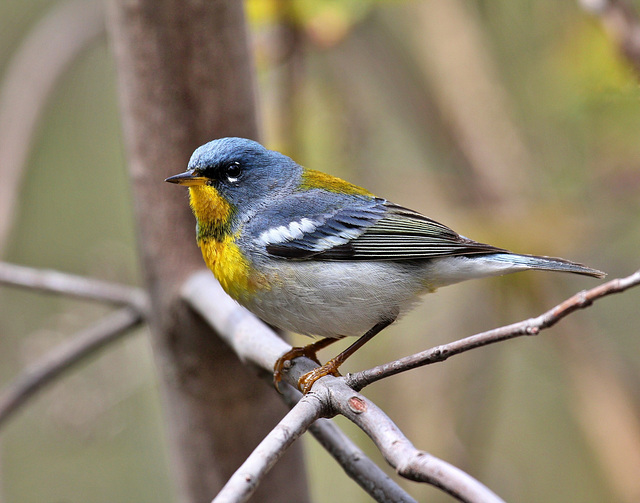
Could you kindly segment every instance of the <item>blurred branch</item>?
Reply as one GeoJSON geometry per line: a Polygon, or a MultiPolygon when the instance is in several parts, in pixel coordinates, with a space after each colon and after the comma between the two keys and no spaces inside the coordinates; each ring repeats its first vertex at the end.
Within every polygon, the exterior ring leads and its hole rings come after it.
{"type": "Polygon", "coordinates": [[[276,115],[276,141],[282,151],[294,158],[302,156],[299,151],[301,134],[300,119],[304,111],[304,104],[301,94],[304,88],[305,78],[305,34],[300,22],[296,17],[292,2],[288,0],[276,0],[275,5],[275,10],[277,17],[275,24],[277,51],[277,60],[274,65],[278,82],[275,86],[275,110],[279,111],[276,115]]]}
{"type": "Polygon", "coordinates": [[[23,172],[37,128],[50,95],[59,79],[82,50],[105,31],[102,1],[71,0],[57,5],[31,31],[8,65],[0,90],[0,193],[0,255],[10,232],[23,172]]]}
{"type": "Polygon", "coordinates": [[[516,123],[512,120],[508,94],[502,84],[482,27],[472,12],[473,6],[461,0],[434,0],[420,3],[410,9],[415,27],[412,32],[416,47],[421,49],[422,60],[418,64],[437,98],[442,115],[449,121],[452,132],[472,166],[476,189],[488,203],[498,203],[513,211],[521,207],[524,199],[520,196],[527,186],[527,174],[533,164],[530,153],[516,123]]]}
{"type": "Polygon", "coordinates": [[[589,290],[579,292],[540,316],[464,338],[447,344],[437,346],[416,354],[363,371],[348,375],[346,379],[348,384],[354,389],[359,390],[370,384],[379,380],[411,369],[430,364],[444,361],[450,357],[470,350],[524,335],[537,335],[543,330],[549,328],[574,311],[589,307],[594,301],[609,295],[622,292],[640,284],[640,269],[628,277],[615,279],[589,290]]]}
{"type": "MultiPolygon", "coordinates": [[[[412,480],[429,483],[464,501],[480,501],[495,502],[501,500],[479,482],[456,468],[426,453],[415,449],[392,421],[365,397],[357,394],[344,383],[344,378],[325,377],[316,382],[310,395],[320,399],[324,415],[342,414],[349,418],[369,435],[391,465],[403,476],[412,480]]],[[[182,297],[213,326],[241,358],[271,372],[277,358],[291,347],[262,322],[227,296],[221,296],[222,288],[208,271],[193,274],[183,286],[182,297]]],[[[244,467],[254,467],[252,472],[238,471],[234,477],[232,494],[245,495],[249,489],[254,488],[258,478],[264,474],[265,467],[271,463],[273,453],[266,456],[259,446],[244,467]]],[[[318,365],[306,358],[297,358],[284,377],[291,383],[296,383],[299,377],[318,365]]],[[[281,447],[270,440],[269,444],[277,451],[281,447]]],[[[290,426],[295,433],[302,425],[290,426]]],[[[307,415],[302,414],[300,421],[306,421],[307,415]]],[[[225,498],[231,493],[225,491],[225,498]]],[[[245,501],[241,497],[236,501],[245,501]]]]}
{"type": "Polygon", "coordinates": [[[619,51],[627,60],[631,65],[639,79],[640,77],[640,19],[632,4],[625,0],[579,0],[580,5],[586,10],[599,17],[605,29],[609,35],[616,43],[619,51]]]}
{"type": "Polygon", "coordinates": [[[69,341],[64,343],[24,370],[0,392],[0,427],[15,412],[41,389],[54,380],[63,372],[89,355],[117,340],[131,329],[137,326],[143,322],[143,315],[135,309],[123,308],[110,314],[92,326],[71,337],[69,341]]]}
{"type": "Polygon", "coordinates": [[[127,305],[133,307],[141,313],[146,314],[148,310],[148,301],[145,294],[141,289],[65,273],[52,270],[46,270],[16,265],[0,261],[0,284],[15,286],[38,291],[62,294],[83,299],[112,303],[118,305],[127,305]]]}

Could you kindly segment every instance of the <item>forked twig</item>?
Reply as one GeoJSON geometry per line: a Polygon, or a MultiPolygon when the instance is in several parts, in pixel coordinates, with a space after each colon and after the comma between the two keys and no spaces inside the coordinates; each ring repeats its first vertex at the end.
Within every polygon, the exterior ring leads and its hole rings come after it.
{"type": "MultiPolygon", "coordinates": [[[[331,419],[319,418],[309,427],[309,431],[314,437],[338,463],[349,477],[350,477],[359,485],[376,501],[384,503],[418,503],[411,496],[394,481],[359,448],[331,419]]],[[[290,407],[295,406],[302,397],[301,393],[289,385],[281,387],[282,397],[290,407]]],[[[267,373],[268,379],[272,381],[272,373],[267,373]]]]}
{"type": "MultiPolygon", "coordinates": [[[[309,396],[320,400],[325,415],[343,414],[367,432],[388,461],[404,476],[417,481],[427,482],[466,502],[496,503],[503,501],[477,480],[449,464],[415,448],[386,415],[366,398],[359,395],[346,385],[343,378],[329,376],[318,380],[309,396]],[[353,407],[361,409],[358,413],[348,413],[353,407]],[[366,410],[370,413],[362,414],[366,410]]],[[[224,294],[220,286],[209,272],[200,272],[188,279],[182,290],[182,295],[218,332],[243,359],[251,362],[271,372],[276,359],[290,347],[264,324],[224,294]]],[[[259,480],[271,465],[275,451],[264,451],[263,446],[256,449],[224,489],[224,499],[215,501],[246,501],[259,480]]],[[[296,383],[300,376],[315,367],[316,363],[306,358],[297,358],[284,377],[289,383],[296,383]]],[[[299,422],[289,428],[296,434],[303,425],[299,422]]],[[[283,444],[269,441],[278,453],[283,444]]],[[[386,498],[377,501],[391,501],[386,498]]]]}
{"type": "MultiPolygon", "coordinates": [[[[421,353],[342,378],[328,376],[317,381],[310,395],[321,401],[327,415],[342,414],[349,418],[369,435],[391,465],[404,477],[434,485],[462,501],[477,502],[499,502],[500,498],[467,474],[443,461],[415,448],[390,419],[374,404],[348,386],[358,389],[379,379],[420,366],[444,360],[453,355],[490,344],[522,335],[536,335],[542,330],[550,327],[572,312],[590,305],[599,298],[624,291],[640,284],[640,270],[626,278],[615,279],[592,289],[578,293],[540,316],[433,348],[421,353]]],[[[250,361],[270,371],[274,361],[288,346],[263,324],[221,294],[221,288],[209,273],[198,273],[188,280],[183,289],[183,297],[216,328],[243,359],[250,361]]],[[[242,476],[234,477],[235,491],[225,492],[225,498],[235,494],[235,498],[223,501],[244,501],[250,492],[246,492],[249,486],[254,487],[259,477],[266,473],[271,459],[258,450],[253,453],[250,465],[255,467],[254,471],[244,474],[246,482],[238,484],[242,476]]],[[[285,378],[291,383],[296,383],[298,378],[316,364],[305,358],[295,359],[285,378]]],[[[304,426],[299,421],[295,426],[296,437],[304,426]]]]}

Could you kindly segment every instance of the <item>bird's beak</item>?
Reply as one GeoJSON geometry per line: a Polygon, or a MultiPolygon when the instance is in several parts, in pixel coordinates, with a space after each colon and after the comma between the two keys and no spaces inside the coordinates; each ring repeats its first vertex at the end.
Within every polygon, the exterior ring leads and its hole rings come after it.
{"type": "Polygon", "coordinates": [[[177,184],[185,186],[190,186],[205,185],[208,179],[203,176],[196,175],[193,170],[188,170],[188,171],[175,175],[165,179],[165,183],[166,182],[177,184]]]}

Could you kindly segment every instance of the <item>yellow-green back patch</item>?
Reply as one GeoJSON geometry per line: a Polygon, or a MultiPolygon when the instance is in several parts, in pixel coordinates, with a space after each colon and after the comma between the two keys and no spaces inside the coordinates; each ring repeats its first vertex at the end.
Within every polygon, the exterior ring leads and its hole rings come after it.
{"type": "Polygon", "coordinates": [[[321,189],[332,192],[353,195],[375,196],[372,193],[363,188],[345,181],[341,179],[319,171],[303,168],[302,179],[300,188],[304,190],[317,189],[321,189]]]}

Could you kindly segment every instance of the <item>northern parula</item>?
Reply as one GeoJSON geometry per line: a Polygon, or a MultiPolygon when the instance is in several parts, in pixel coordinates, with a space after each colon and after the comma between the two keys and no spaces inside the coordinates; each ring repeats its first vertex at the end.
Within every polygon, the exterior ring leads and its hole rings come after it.
{"type": "Polygon", "coordinates": [[[300,166],[290,158],[248,139],[222,138],[208,143],[195,150],[184,173],[167,178],[167,182],[188,186],[191,206],[197,221],[197,241],[207,265],[229,295],[266,322],[281,329],[326,338],[303,348],[296,348],[282,356],[275,367],[276,386],[285,361],[301,355],[314,357],[317,350],[344,336],[362,336],[359,340],[335,358],[301,378],[299,388],[306,393],[318,378],[330,374],[337,375],[338,366],[362,345],[412,307],[421,295],[460,281],[533,269],[576,273],[601,278],[605,273],[564,259],[518,254],[461,236],[449,228],[417,212],[380,198],[362,188],[330,175],[300,166]]]}

